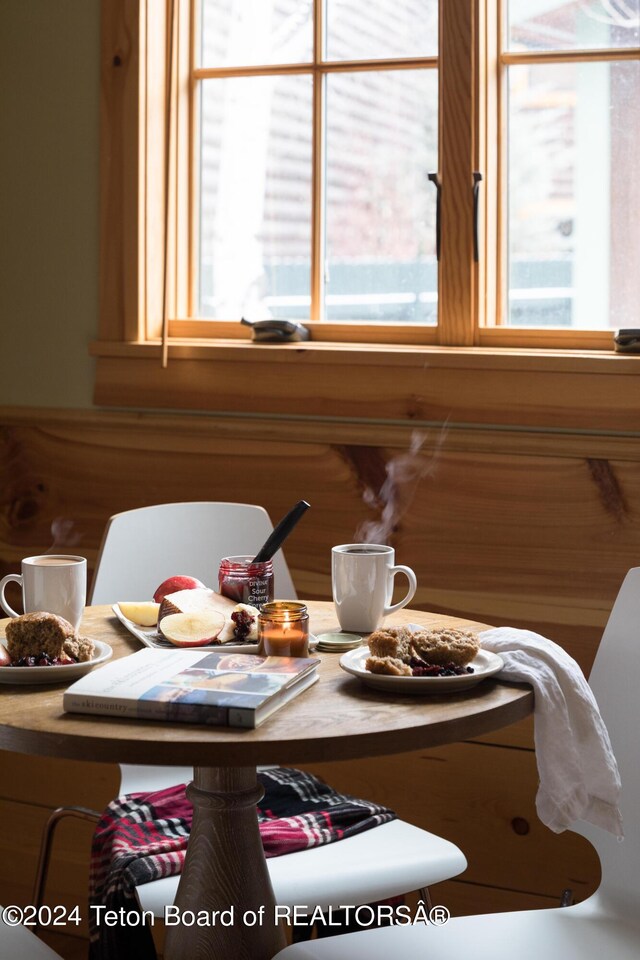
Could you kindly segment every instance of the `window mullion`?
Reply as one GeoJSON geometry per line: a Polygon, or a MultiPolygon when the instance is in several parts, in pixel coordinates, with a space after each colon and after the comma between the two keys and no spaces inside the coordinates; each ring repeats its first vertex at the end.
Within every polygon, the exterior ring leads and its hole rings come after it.
{"type": "Polygon", "coordinates": [[[326,83],[325,74],[318,68],[324,56],[324,0],[314,0],[313,90],[312,171],[311,249],[311,297],[310,320],[319,320],[324,318],[324,274],[325,266],[324,183],[325,134],[324,111],[326,83]]]}
{"type": "Polygon", "coordinates": [[[475,80],[476,38],[475,10],[478,0],[443,0],[440,5],[440,89],[439,93],[440,163],[442,178],[442,222],[441,255],[439,266],[439,336],[441,344],[466,346],[474,344],[477,269],[473,259],[473,215],[472,172],[476,165],[476,127],[477,121],[475,80]]]}

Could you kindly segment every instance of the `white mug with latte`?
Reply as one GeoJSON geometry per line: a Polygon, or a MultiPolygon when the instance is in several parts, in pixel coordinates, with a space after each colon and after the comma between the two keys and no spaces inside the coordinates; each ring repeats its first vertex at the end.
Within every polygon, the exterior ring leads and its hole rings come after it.
{"type": "Polygon", "coordinates": [[[333,597],[341,630],[368,633],[378,628],[384,617],[406,606],[414,596],[417,586],[416,575],[410,567],[394,564],[395,550],[388,545],[355,543],[335,546],[332,550],[332,575],[333,597]],[[403,573],[409,581],[409,591],[399,603],[391,604],[394,581],[396,573],[403,573]]]}
{"type": "Polygon", "coordinates": [[[76,630],[80,624],[86,601],[87,561],[84,557],[47,554],[23,559],[21,565],[21,575],[9,574],[0,581],[0,604],[7,614],[13,618],[20,615],[10,607],[5,598],[5,585],[13,580],[22,586],[23,605],[25,613],[42,611],[59,615],[71,623],[76,630]]]}

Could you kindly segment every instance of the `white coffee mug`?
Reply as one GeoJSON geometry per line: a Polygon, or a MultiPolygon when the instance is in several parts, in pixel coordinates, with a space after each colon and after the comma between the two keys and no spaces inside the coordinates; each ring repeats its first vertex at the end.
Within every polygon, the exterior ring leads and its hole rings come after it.
{"type": "Polygon", "coordinates": [[[414,596],[417,586],[416,576],[411,568],[402,565],[394,566],[395,550],[388,545],[354,543],[335,546],[332,550],[332,575],[333,597],[340,626],[343,630],[368,633],[378,628],[384,617],[406,606],[414,596]],[[397,573],[404,573],[410,582],[407,595],[398,603],[391,605],[394,578],[397,573]]]}
{"type": "Polygon", "coordinates": [[[9,574],[0,581],[0,604],[9,616],[18,617],[18,613],[10,607],[5,598],[5,585],[13,580],[22,586],[23,605],[25,613],[42,611],[58,615],[69,621],[76,630],[80,624],[86,601],[87,561],[84,557],[47,554],[23,559],[21,565],[22,574],[9,574]]]}

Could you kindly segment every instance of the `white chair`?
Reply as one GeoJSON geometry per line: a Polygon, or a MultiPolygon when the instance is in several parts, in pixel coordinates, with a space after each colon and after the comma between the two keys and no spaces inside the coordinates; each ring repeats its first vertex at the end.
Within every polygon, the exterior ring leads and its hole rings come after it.
{"type": "Polygon", "coordinates": [[[536,960],[637,960],[640,956],[640,764],[638,691],[640,686],[640,566],[627,573],[603,636],[589,680],[608,729],[621,773],[625,840],[621,842],[607,833],[582,822],[572,828],[589,839],[598,852],[602,867],[602,883],[589,899],[570,907],[457,918],[442,926],[421,925],[376,929],[290,947],[277,954],[277,960],[383,960],[393,956],[408,960],[536,960]]]}
{"type": "Polygon", "coordinates": [[[20,926],[10,926],[2,918],[3,907],[0,907],[0,956],[5,960],[62,960],[61,956],[39,939],[27,928],[20,926]]]}
{"type": "MultiPolygon", "coordinates": [[[[265,509],[256,505],[221,502],[186,502],[155,505],[131,510],[112,516],[108,522],[103,538],[89,600],[92,605],[109,604],[123,600],[151,600],[156,587],[169,577],[179,574],[191,575],[216,590],[219,561],[226,556],[255,555],[274,528],[265,509]]],[[[276,597],[295,598],[296,594],[283,553],[279,551],[273,559],[276,597]]]]}
{"type": "MultiPolygon", "coordinates": [[[[218,561],[223,556],[255,553],[273,529],[266,511],[259,506],[215,502],[158,505],[118,514],[108,522],[91,594],[91,604],[105,604],[127,599],[144,599],[151,596],[155,587],[166,577],[176,574],[190,574],[217,588],[218,561]]],[[[323,907],[365,903],[423,888],[456,875],[466,868],[466,858],[453,843],[398,819],[354,837],[333,844],[267,860],[277,904],[286,905],[310,904],[323,907]]],[[[192,768],[123,766],[120,793],[150,791],[192,779],[192,768]]],[[[165,906],[174,900],[179,878],[171,877],[141,886],[136,890],[142,908],[162,917],[165,906]]],[[[274,557],[275,591],[278,596],[295,598],[295,592],[282,551],[274,557]]]]}

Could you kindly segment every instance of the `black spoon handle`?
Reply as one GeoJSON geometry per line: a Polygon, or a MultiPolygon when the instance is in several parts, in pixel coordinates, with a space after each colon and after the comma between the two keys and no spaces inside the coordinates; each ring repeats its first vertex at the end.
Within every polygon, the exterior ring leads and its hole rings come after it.
{"type": "Polygon", "coordinates": [[[288,512],[277,525],[269,537],[254,558],[253,563],[265,562],[272,558],[292,531],[308,508],[311,505],[302,499],[288,512]]]}

